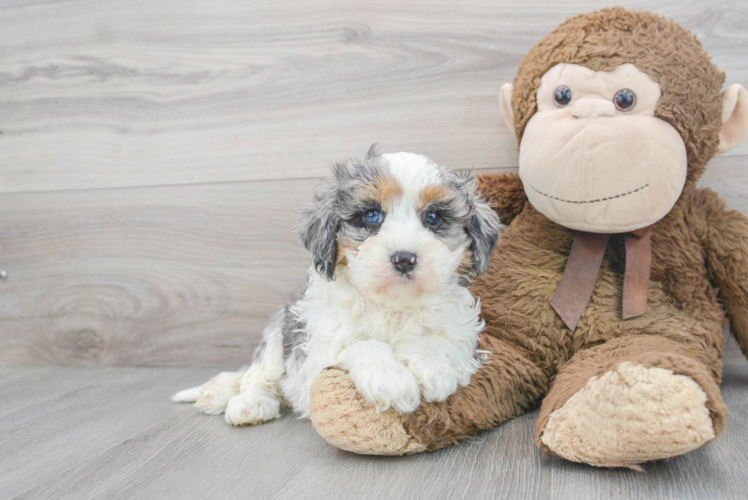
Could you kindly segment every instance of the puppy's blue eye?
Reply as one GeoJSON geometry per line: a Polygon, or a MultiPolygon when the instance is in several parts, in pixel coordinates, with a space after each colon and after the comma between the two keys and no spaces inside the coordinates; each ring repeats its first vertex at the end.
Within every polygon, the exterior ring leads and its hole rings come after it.
{"type": "Polygon", "coordinates": [[[369,224],[378,224],[382,223],[383,219],[382,214],[380,210],[368,210],[364,215],[365,221],[369,224]]]}
{"type": "Polygon", "coordinates": [[[438,213],[434,212],[428,212],[425,217],[425,221],[427,225],[434,226],[438,226],[441,221],[441,217],[438,213]]]}

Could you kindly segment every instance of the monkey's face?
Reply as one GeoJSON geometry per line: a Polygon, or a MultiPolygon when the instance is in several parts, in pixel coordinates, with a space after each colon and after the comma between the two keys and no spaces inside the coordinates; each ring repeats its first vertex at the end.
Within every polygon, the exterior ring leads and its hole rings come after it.
{"type": "Polygon", "coordinates": [[[594,232],[615,233],[632,231],[655,223],[670,211],[682,192],[687,174],[687,158],[685,145],[679,133],[671,125],[653,115],[662,91],[659,85],[632,64],[624,64],[610,72],[594,71],[582,66],[563,63],[555,66],[543,75],[537,94],[537,111],[527,124],[520,144],[519,173],[530,201],[535,208],[556,223],[577,230],[594,232]]]}

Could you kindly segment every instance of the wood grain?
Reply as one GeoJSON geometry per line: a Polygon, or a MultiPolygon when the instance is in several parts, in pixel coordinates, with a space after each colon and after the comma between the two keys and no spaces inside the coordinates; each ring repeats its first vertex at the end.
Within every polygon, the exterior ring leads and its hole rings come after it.
{"type": "MultiPolygon", "coordinates": [[[[316,180],[291,180],[207,185],[6,194],[0,198],[0,268],[8,272],[9,280],[0,282],[0,367],[56,366],[199,366],[246,363],[270,314],[304,283],[309,260],[294,231],[299,205],[310,199],[316,180]]],[[[701,184],[724,194],[730,204],[748,214],[748,157],[727,157],[714,159],[701,184]]]]}
{"type": "Polygon", "coordinates": [[[311,199],[312,181],[280,182],[22,194],[0,196],[0,261],[10,278],[0,284],[0,360],[4,366],[180,365],[247,361],[269,314],[283,303],[305,280],[308,256],[299,243],[294,228],[299,202],[311,199]]]}
{"type": "Polygon", "coordinates": [[[536,412],[530,413],[454,446],[432,453],[403,457],[366,457],[343,452],[326,444],[315,432],[310,422],[289,415],[257,427],[232,428],[222,418],[201,415],[192,406],[171,404],[167,398],[173,391],[204,381],[215,370],[175,368],[45,369],[0,372],[0,498],[5,499],[138,499],[271,498],[276,499],[409,498],[603,499],[744,499],[747,484],[744,472],[748,449],[744,445],[748,427],[748,364],[732,339],[728,343],[722,390],[731,415],[724,433],[708,446],[674,459],[645,465],[646,475],[627,469],[600,469],[564,461],[539,451],[533,443],[536,412]]]}
{"type": "MultiPolygon", "coordinates": [[[[612,4],[653,10],[677,21],[697,34],[730,81],[748,85],[748,61],[743,54],[748,40],[748,4],[739,0],[645,0],[607,2],[532,0],[517,2],[474,0],[469,2],[305,0],[202,3],[171,0],[95,1],[3,1],[0,11],[0,192],[16,192],[319,177],[330,160],[364,153],[371,143],[380,142],[387,151],[409,150],[424,153],[458,169],[516,166],[516,148],[499,115],[497,97],[501,83],[511,81],[524,54],[543,36],[569,16],[612,4]]],[[[748,155],[748,145],[743,145],[732,154],[748,155]]]]}

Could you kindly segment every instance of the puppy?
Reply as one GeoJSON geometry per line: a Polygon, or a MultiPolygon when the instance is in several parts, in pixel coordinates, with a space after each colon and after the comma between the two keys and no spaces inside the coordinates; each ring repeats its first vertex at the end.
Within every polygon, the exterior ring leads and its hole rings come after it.
{"type": "Polygon", "coordinates": [[[304,211],[299,235],[314,258],[303,294],[273,314],[247,370],[220,374],[205,385],[174,394],[173,401],[196,402],[196,407],[209,415],[225,412],[226,420],[233,425],[258,424],[279,416],[282,404],[291,406],[300,417],[309,417],[310,391],[313,380],[325,367],[336,366],[348,371],[360,394],[380,411],[392,408],[401,414],[414,411],[422,400],[442,401],[468,383],[481,364],[483,352],[476,352],[477,339],[485,323],[479,318],[480,304],[466,289],[471,279],[485,272],[502,226],[495,212],[479,197],[473,175],[459,175],[421,155],[406,153],[378,155],[373,147],[363,161],[332,165],[333,176],[322,183],[311,207],[304,211]]]}

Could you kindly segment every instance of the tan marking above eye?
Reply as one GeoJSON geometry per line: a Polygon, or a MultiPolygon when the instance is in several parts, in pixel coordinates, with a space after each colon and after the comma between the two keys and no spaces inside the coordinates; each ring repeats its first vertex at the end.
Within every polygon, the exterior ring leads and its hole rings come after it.
{"type": "Polygon", "coordinates": [[[377,201],[381,207],[385,207],[396,198],[402,195],[402,189],[395,179],[390,176],[385,176],[381,177],[377,177],[376,182],[372,185],[368,185],[361,188],[358,194],[359,198],[363,199],[365,198],[377,201]]]}
{"type": "Polygon", "coordinates": [[[418,206],[421,211],[435,203],[448,200],[451,196],[449,189],[442,185],[429,185],[424,188],[419,195],[419,199],[418,206]]]}
{"type": "Polygon", "coordinates": [[[395,179],[389,176],[378,179],[378,187],[380,195],[379,200],[381,205],[383,206],[394,199],[402,195],[402,189],[395,179]]]}

